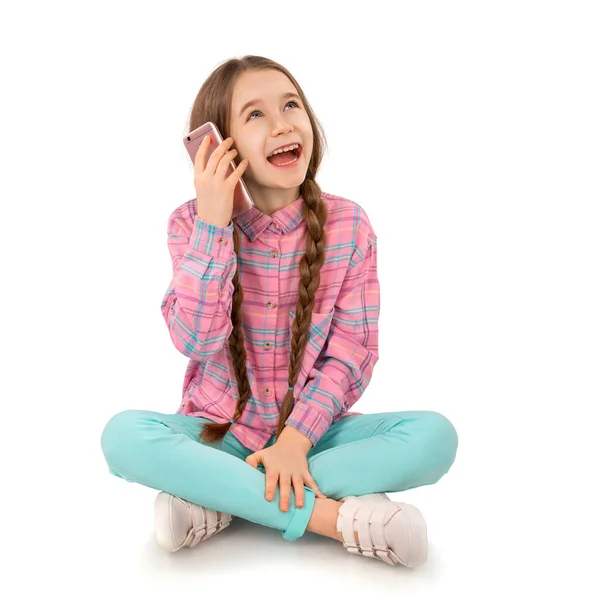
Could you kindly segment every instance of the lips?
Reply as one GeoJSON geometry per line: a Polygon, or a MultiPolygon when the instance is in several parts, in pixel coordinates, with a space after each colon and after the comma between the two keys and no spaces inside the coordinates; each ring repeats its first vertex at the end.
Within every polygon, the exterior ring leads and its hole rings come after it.
{"type": "Polygon", "coordinates": [[[289,168],[293,167],[297,165],[302,154],[302,148],[299,144],[299,148],[289,151],[295,155],[295,159],[288,162],[282,165],[278,165],[272,162],[267,157],[266,161],[272,166],[276,168],[289,168]]]}

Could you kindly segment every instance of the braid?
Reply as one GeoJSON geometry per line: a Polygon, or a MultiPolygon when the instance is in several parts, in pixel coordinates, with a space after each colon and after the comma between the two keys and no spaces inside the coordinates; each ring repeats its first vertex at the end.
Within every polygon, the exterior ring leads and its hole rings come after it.
{"type": "MultiPolygon", "coordinates": [[[[313,178],[307,177],[303,183],[304,211],[304,219],[306,223],[306,252],[299,263],[300,277],[295,319],[292,325],[290,360],[288,371],[288,387],[294,387],[298,377],[308,338],[310,328],[312,312],[315,302],[315,297],[320,281],[320,270],[324,262],[326,243],[325,225],[327,221],[327,208],[321,197],[321,189],[313,178]]],[[[293,391],[288,389],[284,398],[276,431],[276,440],[285,427],[285,423],[293,409],[294,402],[293,391]]]]}
{"type": "MultiPolygon", "coordinates": [[[[284,398],[276,431],[276,440],[285,427],[285,422],[291,413],[294,405],[293,388],[297,380],[308,339],[312,312],[315,302],[315,295],[320,283],[320,271],[325,259],[326,240],[325,227],[328,215],[326,205],[321,196],[321,189],[309,172],[300,187],[300,192],[304,200],[304,218],[306,226],[306,252],[299,263],[300,277],[295,317],[292,327],[290,358],[288,370],[288,389],[284,398]]],[[[246,367],[247,358],[242,330],[241,311],[243,292],[238,279],[239,261],[233,279],[234,290],[232,299],[231,320],[233,329],[228,341],[239,392],[239,396],[233,420],[237,420],[242,414],[251,393],[246,367]]],[[[208,443],[220,443],[232,425],[231,421],[223,424],[208,423],[203,426],[200,438],[208,443]]],[[[234,226],[234,252],[239,256],[239,233],[234,226]]]]}
{"type": "MultiPolygon", "coordinates": [[[[241,307],[243,299],[243,291],[238,279],[239,269],[239,258],[233,279],[234,290],[232,298],[231,319],[233,329],[228,339],[229,349],[232,359],[239,392],[239,397],[233,419],[237,420],[242,414],[251,392],[246,367],[246,358],[247,358],[242,330],[241,307]]],[[[203,426],[200,438],[208,443],[220,443],[231,426],[231,422],[221,424],[208,423],[203,426]]],[[[234,252],[239,257],[240,239],[239,232],[234,226],[233,232],[234,246],[234,252]]]]}

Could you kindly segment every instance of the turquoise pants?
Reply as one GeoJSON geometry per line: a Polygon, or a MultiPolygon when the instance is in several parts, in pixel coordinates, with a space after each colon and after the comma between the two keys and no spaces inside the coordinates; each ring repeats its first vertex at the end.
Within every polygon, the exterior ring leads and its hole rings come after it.
{"type": "MultiPolygon", "coordinates": [[[[278,484],[272,501],[265,499],[266,477],[263,464],[258,466],[258,470],[245,462],[246,457],[255,452],[242,445],[229,431],[220,446],[205,444],[199,437],[202,423],[211,422],[207,419],[177,414],[165,414],[144,410],[127,410],[114,415],[106,424],[101,437],[101,445],[110,473],[127,481],[164,491],[210,509],[227,513],[269,527],[281,530],[284,539],[293,541],[304,535],[314,507],[315,493],[304,485],[304,507],[296,507],[294,489],[291,485],[288,511],[282,511],[279,504],[280,492],[278,484]]],[[[308,469],[323,495],[336,500],[349,495],[359,495],[377,492],[396,492],[436,483],[450,468],[454,461],[458,443],[456,430],[448,419],[439,413],[431,411],[401,411],[347,416],[333,423],[321,439],[307,454],[308,469]]],[[[275,441],[274,435],[265,447],[271,446],[275,441]]]]}

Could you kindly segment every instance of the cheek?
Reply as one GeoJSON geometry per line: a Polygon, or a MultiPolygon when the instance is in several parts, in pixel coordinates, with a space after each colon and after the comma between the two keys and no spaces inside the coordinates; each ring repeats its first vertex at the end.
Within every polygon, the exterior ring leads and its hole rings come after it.
{"type": "Polygon", "coordinates": [[[310,160],[310,158],[312,154],[313,148],[313,147],[312,143],[307,146],[304,146],[302,152],[302,158],[307,164],[310,160]]]}

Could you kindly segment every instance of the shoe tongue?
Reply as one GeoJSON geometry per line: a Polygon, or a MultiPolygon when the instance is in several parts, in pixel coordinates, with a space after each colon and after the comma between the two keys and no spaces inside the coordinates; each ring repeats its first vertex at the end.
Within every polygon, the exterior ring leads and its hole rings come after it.
{"type": "Polygon", "coordinates": [[[285,152],[276,154],[267,158],[270,162],[277,165],[292,161],[296,156],[295,151],[287,151],[285,152]]]}

